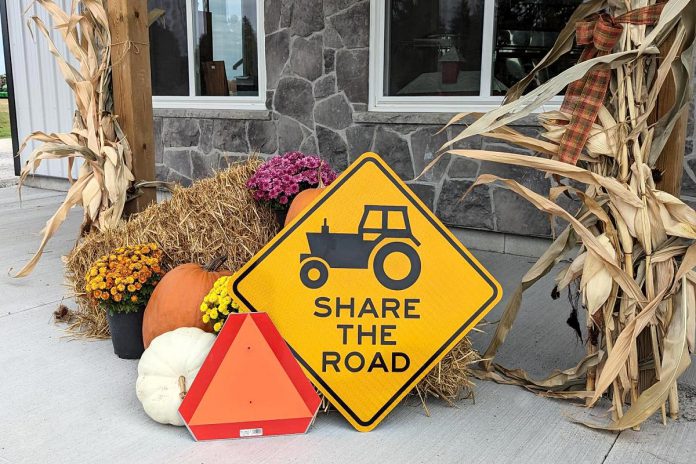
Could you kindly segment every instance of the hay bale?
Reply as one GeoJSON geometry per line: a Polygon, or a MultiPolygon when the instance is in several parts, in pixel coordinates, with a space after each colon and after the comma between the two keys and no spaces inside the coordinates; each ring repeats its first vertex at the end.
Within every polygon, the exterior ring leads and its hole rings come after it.
{"type": "Polygon", "coordinates": [[[417,393],[427,411],[426,401],[428,397],[438,398],[453,406],[456,401],[474,397],[474,384],[470,380],[470,366],[480,361],[479,353],[474,350],[468,337],[466,337],[453,348],[418,384],[412,393],[417,393]]]}
{"type": "MultiPolygon", "coordinates": [[[[97,338],[109,338],[109,333],[105,313],[84,296],[85,275],[94,261],[118,247],[154,241],[164,251],[163,267],[166,271],[180,264],[191,262],[203,264],[216,257],[223,255],[228,257],[226,265],[234,271],[244,264],[276,234],[278,226],[274,213],[268,208],[255,202],[244,184],[261,161],[252,159],[219,172],[213,177],[196,181],[190,188],[176,187],[169,200],[151,206],[138,215],[114,228],[103,232],[93,232],[82,239],[65,259],[67,283],[75,295],[78,308],[70,319],[68,330],[76,335],[97,338]]],[[[418,384],[413,393],[419,395],[424,405],[427,397],[436,397],[452,405],[458,399],[472,397],[473,385],[470,381],[469,366],[479,360],[478,353],[472,349],[469,339],[465,338],[418,384]]]]}
{"type": "MultiPolygon", "coordinates": [[[[455,407],[458,401],[466,399],[474,399],[474,390],[475,384],[470,380],[473,376],[470,367],[481,360],[479,353],[473,348],[468,337],[464,337],[411,391],[405,398],[418,398],[427,415],[430,415],[427,403],[429,398],[435,398],[445,402],[450,406],[455,407]]],[[[318,392],[322,401],[321,410],[325,413],[335,409],[322,393],[318,392]]]]}
{"type": "Polygon", "coordinates": [[[215,257],[223,255],[229,257],[225,265],[232,270],[238,269],[277,233],[277,223],[274,213],[268,208],[255,202],[244,184],[260,163],[259,159],[252,159],[219,172],[213,177],[196,181],[190,188],[176,187],[169,200],[151,206],[131,219],[110,230],[92,233],[83,238],[65,259],[66,277],[69,286],[76,296],[78,310],[69,328],[72,333],[95,338],[107,338],[109,334],[104,311],[92,304],[84,295],[85,275],[92,263],[101,256],[120,246],[151,242],[157,243],[164,252],[163,269],[168,270],[180,264],[191,262],[203,264],[215,257]]]}

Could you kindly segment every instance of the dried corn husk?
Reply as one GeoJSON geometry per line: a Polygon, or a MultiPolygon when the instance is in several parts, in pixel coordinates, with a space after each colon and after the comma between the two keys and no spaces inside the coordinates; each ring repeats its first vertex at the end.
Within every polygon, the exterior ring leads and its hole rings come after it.
{"type": "MultiPolygon", "coordinates": [[[[441,150],[456,156],[533,168],[561,179],[565,178],[587,185],[583,192],[564,184],[554,187],[547,198],[514,181],[487,174],[481,175],[471,188],[481,184],[497,183],[516,192],[542,211],[569,224],[525,276],[509,302],[484,355],[478,377],[522,386],[541,395],[581,400],[591,407],[607,392],[612,392],[612,419],[610,423],[585,423],[592,427],[616,430],[637,427],[659,409],[666,421],[666,401],[674,418],[678,409],[676,381],[689,364],[696,340],[696,289],[693,269],[696,264],[696,211],[655,184],[652,172],[673,127],[691,100],[690,88],[696,23],[696,0],[668,0],[657,23],[652,27],[627,24],[616,48],[608,55],[579,63],[523,96],[536,71],[546,68],[572,47],[575,22],[602,10],[613,16],[656,2],[651,0],[634,0],[623,3],[594,0],[580,5],[552,49],[531,73],[509,91],[503,106],[482,115],[443,146],[441,150]],[[533,380],[523,370],[506,368],[494,363],[495,354],[512,328],[521,304],[523,293],[563,259],[571,261],[556,277],[557,288],[573,288],[587,313],[587,356],[573,369],[558,371],[545,380],[533,380]],[[612,69],[611,89],[598,115],[577,166],[557,161],[560,141],[570,116],[557,110],[539,114],[545,140],[539,141],[518,133],[506,126],[537,110],[572,81],[582,78],[591,68],[601,65],[612,69]],[[450,149],[453,143],[475,135],[497,138],[538,152],[536,157],[495,151],[450,149]],[[648,124],[662,86],[670,78],[677,88],[675,105],[652,125],[648,124]],[[561,192],[577,197],[582,207],[573,215],[555,203],[561,192]],[[657,381],[640,389],[639,363],[653,367],[657,381]],[[638,359],[638,346],[647,343],[653,356],[648,359],[638,359]],[[659,47],[667,49],[658,60],[659,47]]],[[[447,126],[463,119],[466,113],[454,116],[447,126]]],[[[437,157],[426,169],[438,162],[437,157]]]]}
{"type": "Polygon", "coordinates": [[[127,192],[133,181],[131,150],[112,110],[111,75],[111,36],[103,0],[73,0],[70,12],[63,11],[53,0],[35,0],[50,16],[78,67],[73,66],[68,58],[61,55],[51,38],[48,27],[39,16],[30,17],[29,26],[33,25],[45,40],[75,98],[76,108],[72,130],[68,133],[49,134],[38,131],[27,136],[19,149],[21,153],[30,141],[38,142],[37,148],[32,151],[20,175],[19,188],[44,160],[67,159],[71,185],[63,203],[47,222],[40,245],[35,255],[15,276],[20,277],[30,274],[38,262],[46,244],[63,222],[72,206],[81,205],[85,211],[81,232],[86,233],[93,229],[104,230],[119,224],[127,198],[127,192]],[[75,160],[82,160],[76,181],[71,178],[75,160]]]}

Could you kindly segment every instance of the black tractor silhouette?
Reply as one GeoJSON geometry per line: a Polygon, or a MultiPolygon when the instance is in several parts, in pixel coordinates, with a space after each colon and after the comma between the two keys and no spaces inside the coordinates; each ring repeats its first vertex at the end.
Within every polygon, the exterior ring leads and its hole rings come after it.
{"type": "Polygon", "coordinates": [[[300,279],[307,288],[316,289],[324,285],[328,279],[329,268],[368,269],[370,257],[375,249],[372,266],[375,277],[384,287],[394,290],[403,290],[414,284],[420,275],[421,267],[420,258],[413,245],[417,247],[421,244],[412,234],[406,206],[388,206],[366,205],[356,234],[330,232],[325,218],[320,232],[307,232],[310,253],[301,255],[299,261],[303,262],[300,272],[300,279]],[[388,276],[385,270],[385,263],[388,257],[395,253],[403,254],[410,262],[410,269],[407,275],[397,279],[388,276]],[[385,239],[391,239],[384,243],[385,239]]]}

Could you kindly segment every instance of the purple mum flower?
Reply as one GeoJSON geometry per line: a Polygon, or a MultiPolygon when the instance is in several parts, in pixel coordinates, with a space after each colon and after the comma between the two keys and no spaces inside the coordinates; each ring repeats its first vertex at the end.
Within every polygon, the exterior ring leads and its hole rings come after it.
{"type": "Polygon", "coordinates": [[[252,191],[255,199],[267,203],[274,209],[287,209],[288,205],[300,191],[318,186],[320,182],[327,186],[336,179],[337,174],[330,166],[317,155],[307,155],[297,150],[273,157],[262,164],[251,178],[246,182],[246,186],[252,191]]]}

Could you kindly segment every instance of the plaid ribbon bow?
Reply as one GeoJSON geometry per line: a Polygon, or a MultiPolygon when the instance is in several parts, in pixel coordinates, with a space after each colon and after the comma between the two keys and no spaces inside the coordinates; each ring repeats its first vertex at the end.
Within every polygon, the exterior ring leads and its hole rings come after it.
{"type": "MultiPolygon", "coordinates": [[[[575,165],[589,137],[591,128],[604,101],[611,77],[611,70],[606,66],[597,66],[582,78],[569,84],[564,99],[561,110],[571,115],[564,134],[560,141],[559,160],[575,165]]],[[[610,53],[618,41],[623,31],[623,24],[652,25],[656,23],[664,6],[664,2],[630,11],[617,17],[612,17],[605,13],[593,15],[576,24],[576,44],[585,46],[580,57],[580,62],[610,53]]]]}

